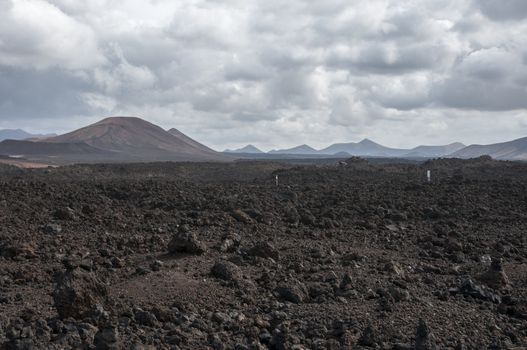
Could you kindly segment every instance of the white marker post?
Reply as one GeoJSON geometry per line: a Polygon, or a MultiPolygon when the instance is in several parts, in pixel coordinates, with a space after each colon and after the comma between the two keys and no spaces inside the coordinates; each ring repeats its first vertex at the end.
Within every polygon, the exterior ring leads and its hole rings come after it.
{"type": "Polygon", "coordinates": [[[431,170],[427,170],[427,182],[431,182],[431,170]]]}
{"type": "Polygon", "coordinates": [[[275,181],[277,187],[279,185],[278,176],[279,175],[275,175],[275,181]]]}

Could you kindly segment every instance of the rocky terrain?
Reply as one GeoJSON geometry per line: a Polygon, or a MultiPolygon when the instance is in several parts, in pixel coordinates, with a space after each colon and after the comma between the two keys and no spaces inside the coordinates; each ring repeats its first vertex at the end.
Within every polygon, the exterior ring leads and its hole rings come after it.
{"type": "Polygon", "coordinates": [[[525,349],[527,339],[527,164],[499,162],[486,158],[471,160],[435,160],[424,163],[372,163],[355,157],[346,162],[313,165],[263,162],[215,163],[165,163],[122,165],[79,165],[48,169],[18,169],[3,165],[0,171],[0,349],[414,349],[525,349]],[[432,182],[426,182],[426,170],[432,170],[432,182]]]}

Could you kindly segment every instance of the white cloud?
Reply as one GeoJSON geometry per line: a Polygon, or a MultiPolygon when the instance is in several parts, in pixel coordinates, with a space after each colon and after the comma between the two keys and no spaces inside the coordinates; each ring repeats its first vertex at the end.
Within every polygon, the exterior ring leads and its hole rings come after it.
{"type": "Polygon", "coordinates": [[[94,67],[104,63],[104,58],[98,50],[97,39],[92,28],[69,17],[58,8],[43,0],[17,0],[15,1],[8,1],[0,15],[0,64],[21,68],[33,68],[42,69],[59,66],[69,69],[78,69],[94,67]]]}

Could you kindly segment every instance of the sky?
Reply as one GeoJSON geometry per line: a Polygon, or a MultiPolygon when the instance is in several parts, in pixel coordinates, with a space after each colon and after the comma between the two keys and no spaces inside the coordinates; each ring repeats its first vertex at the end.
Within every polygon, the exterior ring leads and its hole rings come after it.
{"type": "Polygon", "coordinates": [[[369,138],[390,147],[411,147],[421,144],[444,144],[457,141],[467,143],[492,143],[527,136],[527,1],[523,0],[265,0],[89,0],[0,0],[0,128],[22,128],[31,132],[67,132],[109,116],[124,115],[138,116],[166,128],[174,127],[199,141],[219,150],[253,144],[265,150],[307,144],[319,148],[338,142],[349,142],[369,138]]]}

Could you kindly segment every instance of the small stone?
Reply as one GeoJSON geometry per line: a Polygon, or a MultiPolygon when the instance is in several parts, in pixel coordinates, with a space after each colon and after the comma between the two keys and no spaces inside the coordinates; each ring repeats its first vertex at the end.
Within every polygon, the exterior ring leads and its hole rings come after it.
{"type": "Polygon", "coordinates": [[[154,260],[150,265],[151,270],[154,271],[160,271],[163,265],[164,265],[162,261],[158,260],[154,260]]]}
{"type": "Polygon", "coordinates": [[[58,224],[51,223],[44,226],[42,229],[45,234],[56,235],[60,234],[62,231],[62,227],[58,224]]]}
{"type": "Polygon", "coordinates": [[[395,286],[391,286],[388,291],[389,293],[393,298],[396,302],[406,301],[410,300],[410,295],[408,291],[397,287],[395,286]]]}
{"type": "Polygon", "coordinates": [[[220,252],[228,252],[232,251],[237,247],[238,247],[241,241],[241,237],[237,234],[233,233],[230,233],[223,238],[218,248],[220,252]]]}
{"type": "Polygon", "coordinates": [[[348,273],[346,273],[341,280],[339,288],[342,290],[344,290],[351,289],[352,285],[352,279],[350,274],[348,273]]]}
{"type": "Polygon", "coordinates": [[[135,273],[137,275],[146,275],[152,272],[150,269],[143,267],[140,266],[136,268],[135,273]]]}
{"type": "Polygon", "coordinates": [[[248,214],[243,211],[239,209],[232,211],[231,216],[234,218],[238,221],[243,223],[248,224],[254,223],[254,221],[248,214]]]}
{"type": "Polygon", "coordinates": [[[212,321],[217,323],[220,324],[225,324],[231,322],[232,320],[230,316],[222,312],[215,312],[212,316],[212,321]]]}
{"type": "Polygon", "coordinates": [[[383,269],[385,271],[398,276],[404,276],[404,272],[402,268],[397,263],[393,261],[388,261],[390,262],[386,263],[383,269]]]}
{"type": "Polygon", "coordinates": [[[75,211],[71,208],[69,207],[65,207],[67,208],[63,208],[57,209],[54,213],[54,218],[58,220],[71,221],[76,219],[75,211]]]}

